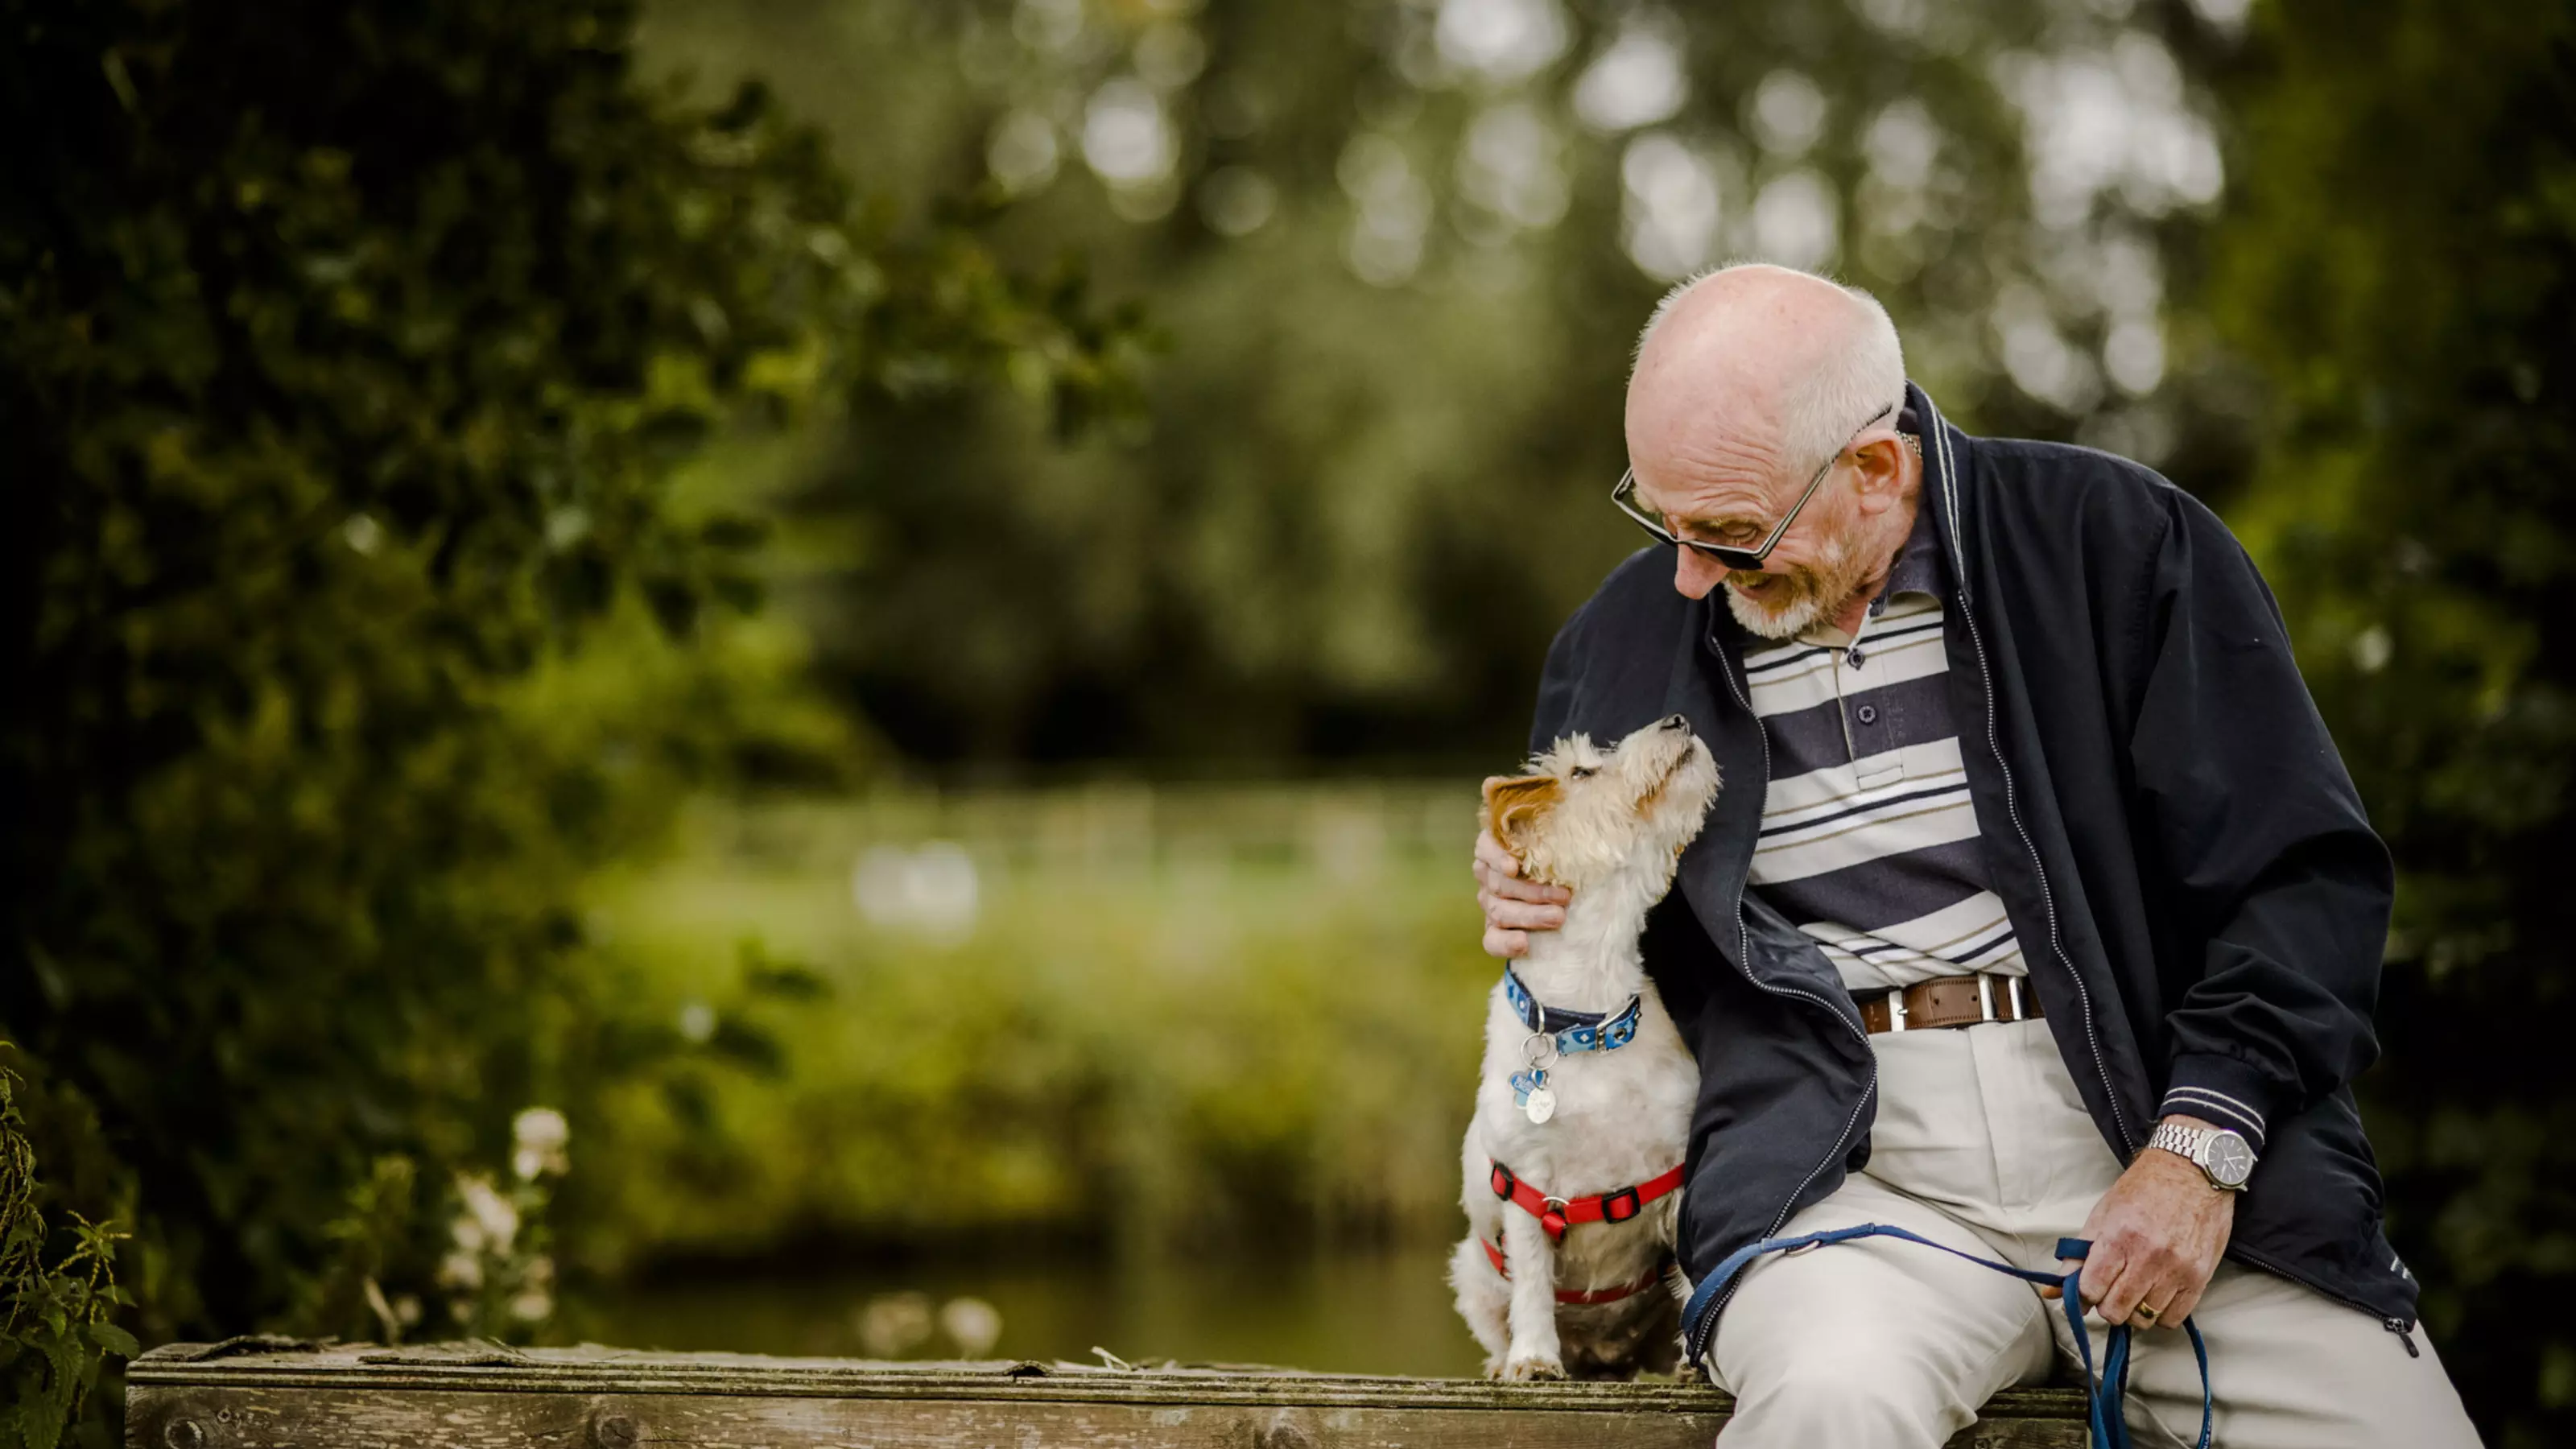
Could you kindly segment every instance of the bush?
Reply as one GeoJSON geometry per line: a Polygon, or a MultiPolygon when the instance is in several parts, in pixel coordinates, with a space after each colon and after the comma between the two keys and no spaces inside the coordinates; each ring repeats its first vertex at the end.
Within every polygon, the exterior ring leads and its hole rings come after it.
{"type": "Polygon", "coordinates": [[[50,1234],[40,1207],[35,1155],[16,1099],[17,1075],[0,1066],[0,1449],[52,1449],[97,1385],[108,1354],[131,1356],[139,1348],[130,1335],[108,1319],[115,1307],[131,1301],[114,1283],[114,1225],[93,1223],[73,1212],[64,1231],[50,1234]]]}
{"type": "Polygon", "coordinates": [[[753,603],[758,520],[680,506],[669,478],[707,433],[849,400],[939,393],[1009,372],[1076,410],[1118,398],[1125,333],[1088,314],[1076,279],[1005,274],[957,217],[902,237],[860,215],[817,142],[748,89],[712,110],[639,83],[626,55],[633,10],[617,0],[223,6],[0,4],[0,106],[18,143],[0,210],[0,379],[20,484],[0,570],[9,590],[0,1018],[71,1104],[32,1128],[80,1153],[67,1201],[134,1201],[136,1322],[148,1339],[280,1323],[333,1332],[377,1332],[368,1293],[430,1292],[447,1218],[398,1203],[506,1160],[512,1113],[538,1101],[581,1117],[588,1098],[679,1047],[589,952],[570,888],[593,865],[655,840],[672,802],[698,784],[785,772],[844,779],[865,763],[849,732],[797,697],[795,660],[729,614],[753,603]]]}

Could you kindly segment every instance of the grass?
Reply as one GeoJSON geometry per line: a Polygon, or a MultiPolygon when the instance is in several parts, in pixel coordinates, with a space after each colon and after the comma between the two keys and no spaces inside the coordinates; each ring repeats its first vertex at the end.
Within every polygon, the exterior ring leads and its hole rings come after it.
{"type": "Polygon", "coordinates": [[[601,1267],[648,1259],[767,1256],[817,1241],[901,1250],[953,1242],[1077,1242],[1136,1260],[1281,1237],[1303,1242],[1431,1241],[1457,1231],[1457,1144],[1467,1119],[1491,963],[1480,954],[1469,875],[1473,782],[1275,787],[1125,787],[880,796],[859,802],[696,807],[674,858],[597,887],[593,929],[673,1009],[682,1032],[762,1069],[690,1072],[615,1101],[586,1161],[578,1123],[575,1158],[601,1267]],[[812,972],[820,994],[746,992],[745,977],[791,985],[780,960],[812,972]]]}

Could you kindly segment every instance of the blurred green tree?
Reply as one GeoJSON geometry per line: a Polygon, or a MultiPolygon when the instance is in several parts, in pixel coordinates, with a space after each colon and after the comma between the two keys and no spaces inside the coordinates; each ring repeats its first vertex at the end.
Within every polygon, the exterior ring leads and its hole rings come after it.
{"type": "Polygon", "coordinates": [[[2490,1443],[2533,1446],[2576,1441],[2576,1336],[2562,1309],[2576,1276],[2576,1109],[2558,1031],[2576,1001],[2566,863],[2576,857],[2576,615],[2565,594],[2576,578],[2576,6],[2462,7],[2415,0],[2365,7],[2280,0],[2259,11],[2256,44],[2239,76],[2242,185],[2217,242],[2209,306],[2229,343],[2263,366],[2276,406],[2250,491],[2230,513],[2280,592],[2308,677],[2400,866],[2400,896],[2379,1015],[2387,1064],[2362,1084],[2388,1179],[2391,1234],[2425,1283],[2425,1316],[2490,1443]]]}
{"type": "Polygon", "coordinates": [[[1733,256],[1825,267],[1884,296],[1905,329],[1911,367],[1954,412],[1989,431],[2088,440],[2145,457],[2206,491],[2226,486],[2243,399],[2187,327],[2168,336],[2163,296],[2225,182],[2201,69],[2228,48],[2238,7],[2129,0],[1767,0],[1709,8],[1591,0],[971,0],[653,0],[638,49],[650,64],[768,78],[848,154],[881,158],[923,195],[975,184],[1018,198],[999,245],[1029,260],[1077,244],[1109,285],[1149,293],[1172,351],[1149,383],[1150,431],[1063,451],[1007,396],[970,397],[891,419],[860,408],[793,470],[791,527],[810,541],[781,594],[810,625],[826,675],[909,757],[964,775],[1120,759],[1154,771],[1493,767],[1516,754],[1537,664],[1556,625],[1640,538],[1605,502],[1621,466],[1620,399],[1634,329],[1672,278],[1733,256]]]}
{"type": "Polygon", "coordinates": [[[636,78],[623,0],[220,6],[0,3],[0,121],[15,140],[0,203],[0,380],[16,510],[0,541],[9,706],[0,746],[0,1030],[31,1053],[30,1124],[54,1199],[135,1228],[120,1269],[148,1339],[276,1322],[357,1335],[395,1331],[388,1298],[427,1291],[445,1217],[409,1211],[413,1190],[507,1158],[512,1112],[539,1101],[571,1112],[680,1043],[597,959],[568,903],[585,869],[653,841],[676,800],[702,783],[766,776],[842,779],[865,763],[849,727],[796,690],[797,657],[748,621],[756,522],[674,498],[671,473],[708,433],[861,397],[927,397],[1011,375],[1072,416],[1119,395],[1125,331],[1089,311],[1078,277],[1006,271],[957,212],[900,229],[860,211],[815,136],[784,121],[756,88],[706,107],[636,78]]]}

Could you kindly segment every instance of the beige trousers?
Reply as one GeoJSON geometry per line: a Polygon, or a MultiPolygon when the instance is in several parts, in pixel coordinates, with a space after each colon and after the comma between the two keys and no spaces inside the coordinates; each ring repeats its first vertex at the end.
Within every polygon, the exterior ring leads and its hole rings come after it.
{"type": "MultiPolygon", "coordinates": [[[[1983,1400],[2002,1387],[2043,1382],[2074,1349],[2064,1316],[2029,1284],[1911,1243],[1872,1239],[1759,1260],[1721,1317],[1713,1347],[1715,1378],[1739,1397],[1720,1449],[1937,1446],[1970,1423],[1983,1400]]],[[[2044,1021],[1876,1035],[1881,1093],[1868,1170],[1786,1224],[1786,1235],[1874,1221],[1901,1226],[1935,1242],[2026,1268],[2056,1271],[2055,1240],[2076,1234],[2122,1168],[2083,1107],[2044,1021]]],[[[2375,1318],[2260,1270],[2223,1263],[2194,1315],[2209,1345],[2218,1445],[2229,1449],[2450,1448],[2479,1442],[2422,1329],[2414,1331],[2417,1358],[2375,1318]]],[[[2195,1358],[2178,1328],[2140,1332],[2133,1342],[2128,1419],[2140,1446],[2193,1444],[2202,1402],[2195,1358]]],[[[2104,1328],[2093,1324],[2095,1363],[2102,1361],[2104,1328]]]]}

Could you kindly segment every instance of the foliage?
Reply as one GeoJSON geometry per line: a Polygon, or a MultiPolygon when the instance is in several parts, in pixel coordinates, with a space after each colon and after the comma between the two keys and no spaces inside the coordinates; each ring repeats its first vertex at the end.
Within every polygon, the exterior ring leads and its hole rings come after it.
{"type": "Polygon", "coordinates": [[[1641,537],[1605,503],[1621,465],[1620,395],[1634,329],[1669,278],[1701,262],[1752,255],[1825,265],[1885,296],[1906,333],[1912,367],[1958,415],[1998,432],[2067,437],[2145,454],[2199,483],[2231,456],[2237,394],[2187,328],[2164,329],[2165,242],[2197,231],[2224,179],[2197,73],[2227,38],[2178,0],[1873,0],[1657,7],[1596,0],[1213,0],[1205,6],[1003,0],[932,6],[909,0],[655,0],[640,48],[660,64],[767,77],[850,153],[913,175],[918,193],[975,183],[1019,197],[1000,243],[1040,254],[1075,238],[1110,285],[1148,290],[1171,353],[1147,386],[1151,441],[1112,433],[1064,451],[1005,397],[963,399],[894,420],[860,408],[843,425],[865,446],[819,447],[791,467],[802,548],[789,594],[829,677],[905,755],[953,774],[1121,759],[1155,771],[1265,773],[1328,761],[1472,773],[1514,754],[1539,660],[1556,625],[1641,537]]]}
{"type": "Polygon", "coordinates": [[[1159,772],[1508,759],[1548,631],[1633,539],[1605,506],[1628,336],[1664,280],[1700,260],[1751,254],[1830,265],[1891,301],[1919,376],[1973,425],[2131,451],[2228,506],[2280,591],[2313,684],[2404,870],[2372,1110],[2392,1218],[2451,1368],[2497,1443],[2556,1443],[2576,1429],[2576,1340],[2553,1316],[2576,1261],[2576,1126],[2549,1033],[2576,991],[2557,869],[2571,839],[2576,351],[2576,98],[2568,7],[2270,4],[2238,55],[2217,0],[1763,0],[1715,9],[1561,0],[1131,3],[656,0],[639,46],[653,67],[767,74],[822,130],[791,125],[765,95],[645,80],[626,0],[185,7],[162,0],[0,0],[0,110],[17,142],[0,196],[0,397],[20,504],[0,541],[9,695],[0,745],[0,1027],[27,1045],[24,1135],[47,1175],[5,1241],[60,1308],[36,1404],[87,1381],[116,1304],[152,1339],[269,1324],[340,1335],[539,1331],[561,1222],[568,1269],[837,1233],[918,1242],[974,1227],[1156,1242],[1447,1222],[1449,1134],[1476,966],[1448,836],[1358,882],[1190,824],[1125,875],[1087,860],[1103,797],[1002,798],[1007,827],[791,810],[677,818],[706,789],[853,786],[898,757],[950,772],[1146,760],[1159,772]],[[880,845],[963,839],[997,903],[963,936],[850,916],[845,869],[880,845]],[[581,1128],[582,1173],[520,1173],[513,1112],[544,1101],[581,1128]],[[1094,310],[1068,244],[1116,291],[1150,291],[1172,364],[1138,384],[1136,317],[1094,310]],[[2218,185],[2209,78],[2239,118],[2224,222],[2200,268],[2218,185]],[[740,836],[668,874],[615,873],[685,828],[740,836]],[[746,916],[776,931],[784,957],[736,945],[746,916]],[[98,1220],[133,1224],[114,1279],[98,1220]],[[929,1162],[955,1200],[911,1192],[929,1162]]]}
{"type": "Polygon", "coordinates": [[[2412,0],[2364,8],[2284,0],[2261,13],[2258,51],[2235,84],[2242,97],[2244,186],[2219,241],[2211,307],[2231,343],[2262,364],[2279,412],[2251,490],[2233,513],[2282,596],[2308,677],[2401,868],[2401,889],[2380,1013],[2387,1064],[2364,1083],[2374,1136],[2388,1169],[2392,1234],[2425,1285],[2425,1317],[2490,1443],[2537,1446],[2576,1438],[2576,1334],[2558,1308],[2576,1282],[2576,1123],[2559,1024],[2576,1004],[2565,866],[2576,850],[2576,615],[2565,602],[2576,575],[2576,215],[2576,11],[2563,4],[2469,8],[2412,0]]]}
{"type": "Polygon", "coordinates": [[[428,1293],[446,1220],[398,1212],[403,1174],[433,1184],[506,1155],[511,1110],[542,1099],[581,1119],[601,1090],[692,1052],[590,947],[570,901],[588,869],[659,839],[673,802],[700,785],[779,778],[845,782],[868,764],[856,733],[800,692],[796,648],[737,610],[755,601],[756,520],[674,500],[671,472],[708,433],[841,407],[849,396],[932,398],[1008,376],[1074,414],[1117,403],[1130,331],[1089,311],[1077,277],[1007,270],[954,218],[903,225],[857,207],[818,139],[784,120],[756,88],[704,106],[634,76],[622,0],[226,6],[0,0],[0,109],[16,142],[0,205],[0,391],[18,466],[4,557],[9,713],[1,743],[0,1018],[96,1124],[34,1122],[37,1133],[114,1145],[95,1192],[136,1194],[137,1326],[151,1339],[279,1321],[366,1332],[368,1291],[428,1293]]]}
{"type": "Polygon", "coordinates": [[[123,1236],[111,1223],[94,1224],[73,1211],[62,1247],[53,1247],[40,1205],[36,1157],[17,1100],[17,1074],[0,1066],[0,1449],[53,1449],[97,1385],[108,1355],[131,1356],[140,1350],[132,1336],[109,1319],[116,1306],[131,1302],[114,1280],[115,1242],[123,1236]]]}

